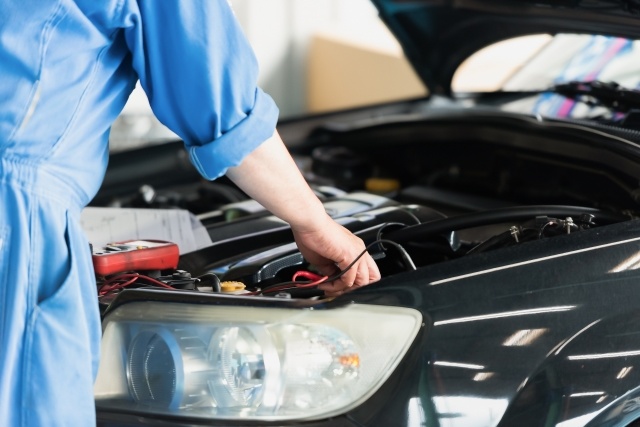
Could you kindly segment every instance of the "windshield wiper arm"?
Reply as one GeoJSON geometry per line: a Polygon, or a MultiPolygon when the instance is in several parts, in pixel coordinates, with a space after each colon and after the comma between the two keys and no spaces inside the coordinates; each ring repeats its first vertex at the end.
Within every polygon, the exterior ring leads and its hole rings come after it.
{"type": "Polygon", "coordinates": [[[640,108],[640,91],[623,87],[615,82],[606,82],[595,80],[586,82],[576,81],[558,84],[551,87],[547,91],[559,94],[565,97],[591,104],[600,105],[615,111],[626,113],[633,109],[640,108]]]}

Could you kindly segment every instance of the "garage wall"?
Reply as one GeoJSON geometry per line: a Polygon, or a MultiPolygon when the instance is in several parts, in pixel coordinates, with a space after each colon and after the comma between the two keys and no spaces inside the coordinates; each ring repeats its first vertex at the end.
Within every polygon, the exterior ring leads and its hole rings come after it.
{"type": "Polygon", "coordinates": [[[263,89],[273,96],[280,108],[282,117],[302,114],[308,110],[308,104],[306,85],[309,47],[314,34],[333,30],[340,31],[345,27],[349,27],[353,33],[366,32],[373,22],[378,23],[377,12],[368,0],[230,0],[235,13],[256,53],[261,68],[260,75],[260,84],[263,89]],[[361,29],[354,28],[354,23],[361,29]]]}

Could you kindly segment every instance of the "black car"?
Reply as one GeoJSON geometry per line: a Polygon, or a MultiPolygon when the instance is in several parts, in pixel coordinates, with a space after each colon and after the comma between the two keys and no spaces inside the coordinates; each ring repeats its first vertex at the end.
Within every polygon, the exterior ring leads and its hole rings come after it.
{"type": "Polygon", "coordinates": [[[99,425],[247,426],[268,425],[340,426],[623,426],[640,424],[640,224],[640,93],[633,89],[640,80],[640,69],[614,68],[614,63],[633,64],[635,39],[640,37],[640,3],[634,0],[374,0],[384,22],[393,30],[431,94],[426,98],[285,121],[278,128],[307,178],[333,217],[363,238],[383,273],[380,282],[330,300],[315,289],[319,279],[296,249],[290,230],[226,181],[202,182],[187,164],[179,141],[113,155],[105,184],[93,204],[144,207],[182,207],[198,215],[213,240],[210,246],[181,256],[176,270],[134,283],[111,277],[98,283],[104,328],[100,369],[95,389],[99,425]],[[498,41],[529,34],[550,34],[550,42],[512,75],[499,92],[456,94],[450,82],[465,58],[498,41]],[[604,79],[608,72],[621,80],[604,79]]]}

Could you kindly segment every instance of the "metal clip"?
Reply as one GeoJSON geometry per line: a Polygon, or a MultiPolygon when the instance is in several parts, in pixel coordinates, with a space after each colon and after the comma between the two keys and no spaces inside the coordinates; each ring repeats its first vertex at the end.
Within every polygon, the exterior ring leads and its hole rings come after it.
{"type": "Polygon", "coordinates": [[[510,233],[513,238],[514,238],[515,242],[519,242],[519,238],[520,232],[519,228],[516,226],[511,226],[510,229],[510,233]]]}
{"type": "Polygon", "coordinates": [[[565,220],[564,229],[565,227],[566,234],[570,234],[571,230],[571,228],[575,226],[575,225],[572,218],[570,217],[566,217],[565,220]]]}

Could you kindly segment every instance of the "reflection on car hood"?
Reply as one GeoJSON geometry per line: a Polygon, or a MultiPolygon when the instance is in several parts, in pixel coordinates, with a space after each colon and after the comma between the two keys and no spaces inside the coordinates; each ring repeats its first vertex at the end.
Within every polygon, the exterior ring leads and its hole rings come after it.
{"type": "Polygon", "coordinates": [[[381,17],[397,38],[417,73],[432,93],[449,94],[451,90],[451,81],[455,71],[462,61],[481,48],[501,40],[524,35],[543,33],[555,34],[560,32],[597,34],[635,38],[640,36],[640,5],[630,0],[412,0],[372,0],[378,9],[381,17]]]}

